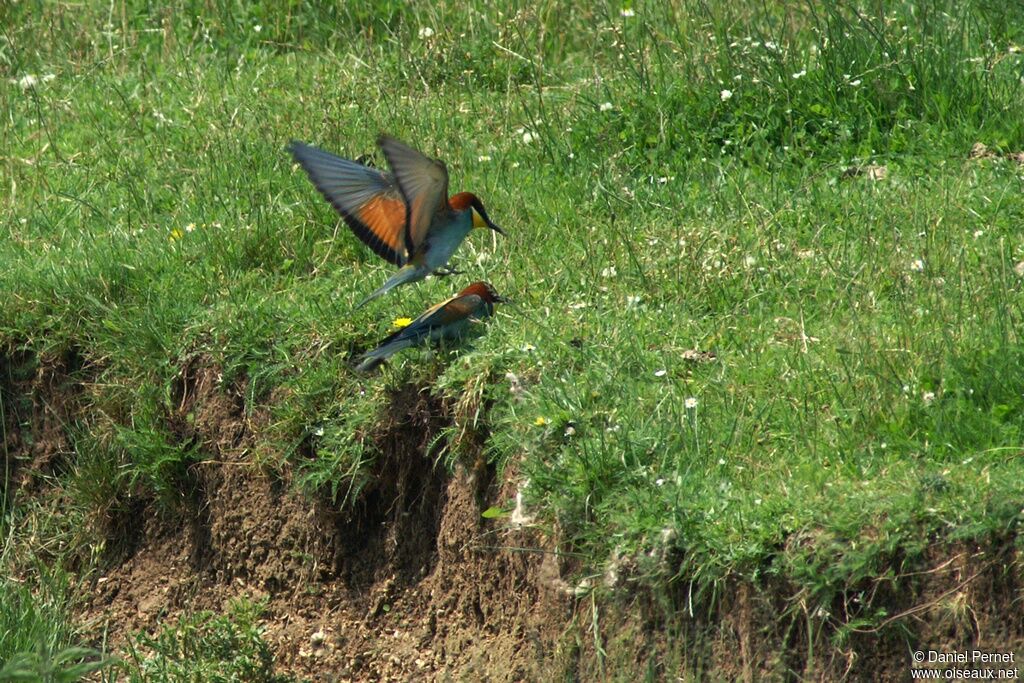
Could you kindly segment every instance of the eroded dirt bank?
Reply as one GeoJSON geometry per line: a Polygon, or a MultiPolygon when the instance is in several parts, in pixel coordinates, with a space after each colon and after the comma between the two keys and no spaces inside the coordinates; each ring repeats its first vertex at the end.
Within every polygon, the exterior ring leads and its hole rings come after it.
{"type": "Polygon", "coordinates": [[[143,515],[140,538],[96,583],[83,616],[89,623],[106,625],[117,637],[134,630],[151,628],[182,611],[219,610],[231,599],[242,595],[267,599],[266,638],[276,650],[278,669],[317,681],[430,679],[449,671],[477,679],[520,680],[539,677],[553,658],[573,605],[558,583],[558,562],[536,533],[501,529],[481,517],[482,506],[515,494],[486,467],[461,467],[450,477],[428,448],[446,422],[444,405],[416,387],[406,387],[391,396],[394,419],[374,437],[385,455],[374,466],[373,477],[354,506],[341,513],[338,505],[297,494],[288,482],[255,466],[251,454],[263,415],[246,417],[241,399],[244,387],[219,387],[215,370],[189,370],[180,390],[179,414],[195,416],[175,423],[183,438],[197,438],[211,458],[193,466],[196,492],[186,516],[174,521],[158,515],[143,515]]]}
{"type": "MultiPolygon", "coordinates": [[[[420,388],[407,386],[392,395],[392,419],[375,437],[382,453],[372,480],[351,509],[297,494],[286,477],[253,463],[265,413],[244,410],[245,386],[222,386],[216,369],[200,365],[183,369],[168,427],[181,438],[195,440],[208,456],[189,471],[194,490],[176,515],[169,516],[143,500],[111,520],[105,570],[91,573],[78,617],[89,633],[117,644],[134,631],[152,629],[184,613],[202,609],[220,610],[234,597],[266,598],[266,639],[275,648],[277,670],[316,681],[371,680],[675,680],[678,676],[727,680],[908,680],[911,649],[1023,651],[1021,557],[1011,536],[990,547],[935,547],[921,567],[901,567],[900,579],[882,575],[837,598],[830,609],[811,611],[799,590],[786,582],[732,583],[711,599],[689,595],[684,581],[659,596],[637,589],[624,562],[610,595],[577,597],[571,589],[578,569],[555,553],[555,540],[537,530],[510,530],[507,519],[486,520],[480,511],[514,497],[518,480],[513,466],[500,477],[480,462],[467,462],[451,474],[436,465],[430,445],[451,419],[449,407],[420,388]],[[868,609],[889,615],[864,628],[855,625],[868,609]]],[[[80,363],[72,356],[16,373],[24,359],[3,358],[6,447],[19,499],[46,494],[46,477],[72,468],[74,453],[65,434],[85,407],[80,363]]]]}

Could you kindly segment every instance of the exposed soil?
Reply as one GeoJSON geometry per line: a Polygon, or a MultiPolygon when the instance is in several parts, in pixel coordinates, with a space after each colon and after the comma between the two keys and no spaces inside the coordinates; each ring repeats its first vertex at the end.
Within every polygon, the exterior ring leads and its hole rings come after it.
{"type": "MultiPolygon", "coordinates": [[[[70,451],[67,435],[69,421],[81,408],[83,361],[77,350],[72,349],[60,357],[38,362],[31,354],[20,352],[0,356],[0,408],[2,441],[0,448],[5,458],[5,470],[12,489],[9,493],[25,496],[38,492],[47,478],[62,471],[70,451]]],[[[0,498],[5,495],[5,480],[0,478],[0,498]]]]}
{"type": "Polygon", "coordinates": [[[364,490],[354,509],[343,514],[325,500],[314,501],[295,493],[289,483],[255,468],[249,455],[262,415],[244,416],[244,387],[222,388],[214,370],[186,368],[180,392],[180,408],[172,423],[181,438],[200,439],[211,459],[194,466],[199,495],[191,515],[176,525],[155,516],[143,516],[142,543],[98,581],[83,618],[117,638],[139,629],[151,629],[179,612],[220,608],[240,595],[269,599],[266,639],[275,647],[279,669],[316,681],[433,679],[448,671],[477,680],[509,681],[543,677],[573,608],[558,583],[544,580],[545,575],[558,576],[553,554],[543,552],[544,541],[529,532],[503,530],[481,517],[481,505],[515,496],[515,491],[494,481],[486,467],[473,472],[462,467],[450,478],[427,449],[444,422],[445,406],[412,386],[392,396],[394,421],[376,437],[385,456],[376,464],[372,487],[364,490]]]}
{"type": "MultiPolygon", "coordinates": [[[[568,589],[573,570],[555,552],[555,541],[536,531],[511,529],[507,519],[486,520],[480,511],[515,497],[517,477],[513,465],[499,478],[482,462],[468,462],[449,476],[429,447],[452,418],[449,406],[416,387],[406,386],[391,397],[391,420],[375,436],[381,453],[372,482],[345,513],[327,499],[314,500],[296,493],[290,482],[255,465],[253,454],[268,416],[260,410],[245,412],[245,382],[227,387],[206,360],[198,359],[183,371],[168,424],[179,439],[200,442],[208,457],[189,472],[197,493],[173,520],[143,503],[113,527],[133,537],[130,543],[115,544],[106,575],[95,577],[79,618],[98,639],[103,634],[116,645],[133,631],[154,629],[181,614],[201,609],[219,610],[239,595],[267,599],[266,638],[275,650],[278,670],[315,681],[424,680],[673,680],[680,676],[717,680],[908,680],[912,648],[950,652],[976,648],[993,652],[1024,651],[1024,613],[1019,608],[1022,559],[1011,537],[992,548],[936,547],[919,569],[903,568],[899,583],[881,577],[837,599],[828,612],[811,614],[794,587],[784,584],[734,582],[712,600],[692,600],[683,581],[661,597],[619,587],[612,596],[576,598],[568,589]],[[840,631],[864,613],[867,604],[890,615],[884,628],[840,631]]],[[[65,433],[70,413],[78,408],[75,363],[63,358],[46,365],[2,359],[6,442],[21,495],[30,495],[71,455],[65,433]],[[14,366],[35,368],[18,376],[14,366]]]]}

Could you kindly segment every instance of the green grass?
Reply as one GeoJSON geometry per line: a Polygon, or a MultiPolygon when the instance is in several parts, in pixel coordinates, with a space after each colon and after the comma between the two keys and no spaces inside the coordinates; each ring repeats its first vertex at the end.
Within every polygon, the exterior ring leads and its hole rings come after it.
{"type": "Polygon", "coordinates": [[[242,599],[228,605],[223,616],[204,611],[188,615],[164,627],[154,635],[136,634],[129,648],[130,656],[120,664],[120,673],[134,683],[142,681],[172,682],[181,681],[209,681],[217,683],[285,683],[293,679],[273,673],[273,655],[257,621],[263,610],[263,605],[242,599]]]}
{"type": "MultiPolygon", "coordinates": [[[[60,536],[59,530],[44,524],[57,517],[53,510],[43,511],[39,507],[25,506],[31,508],[28,514],[9,512],[0,520],[0,534],[4,540],[0,548],[0,678],[0,682],[41,680],[55,683],[78,680],[84,675],[106,666],[108,662],[99,658],[94,650],[75,646],[77,632],[70,616],[70,608],[73,598],[73,579],[59,562],[50,562],[53,553],[60,553],[59,544],[51,541],[60,536]]],[[[0,500],[6,509],[6,499],[0,494],[0,500]]]]}
{"type": "Polygon", "coordinates": [[[487,459],[522,471],[530,513],[598,573],[621,557],[637,557],[641,580],[656,588],[683,581],[709,602],[726,577],[782,577],[824,606],[847,587],[921,558],[930,543],[1015,539],[1024,498],[1022,362],[1022,167],[1001,155],[1024,149],[1021,13],[1002,3],[895,2],[887,14],[845,2],[833,10],[740,2],[720,10],[701,3],[634,3],[629,17],[609,3],[441,3],[432,8],[384,0],[310,9],[266,3],[177,3],[159,12],[143,2],[21,2],[0,8],[0,180],[6,191],[0,208],[0,344],[46,359],[76,350],[90,379],[89,412],[74,432],[81,458],[66,476],[80,506],[97,518],[140,491],[170,510],[189,494],[189,464],[206,457],[198,444],[177,439],[168,426],[182,369],[196,359],[221,369],[224,386],[245,387],[246,410],[269,405],[272,417],[255,455],[271,468],[293,468],[301,485],[348,501],[364,486],[376,453],[370,435],[393,386],[424,383],[488,426],[487,459]],[[455,189],[474,190],[510,237],[473,234],[456,255],[456,264],[512,298],[480,336],[458,352],[406,351],[376,378],[353,375],[350,358],[386,333],[393,317],[414,315],[463,284],[450,279],[425,281],[355,312],[352,306],[386,279],[388,268],[352,237],[283,150],[294,137],[352,157],[368,153],[383,130],[446,159],[455,189]],[[845,172],[870,163],[887,168],[882,180],[845,172]],[[995,158],[967,160],[978,140],[998,152],[995,158]],[[710,364],[685,360],[691,349],[715,351],[710,364]]]}

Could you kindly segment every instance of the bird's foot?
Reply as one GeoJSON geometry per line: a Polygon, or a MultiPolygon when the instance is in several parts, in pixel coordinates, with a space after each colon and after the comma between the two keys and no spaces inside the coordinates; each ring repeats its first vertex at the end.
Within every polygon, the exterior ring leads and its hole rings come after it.
{"type": "Polygon", "coordinates": [[[439,269],[435,270],[432,274],[436,277],[445,277],[453,275],[459,275],[464,273],[464,271],[458,270],[452,267],[445,267],[447,268],[439,269]]]}

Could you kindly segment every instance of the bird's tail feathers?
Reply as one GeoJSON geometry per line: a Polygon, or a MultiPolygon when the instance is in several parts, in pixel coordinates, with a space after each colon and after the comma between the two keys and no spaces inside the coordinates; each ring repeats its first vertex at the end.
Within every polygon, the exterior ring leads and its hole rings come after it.
{"type": "Polygon", "coordinates": [[[411,339],[400,339],[383,345],[364,354],[361,361],[355,368],[357,372],[371,372],[377,368],[382,364],[391,356],[398,352],[415,344],[415,340],[411,339]]]}
{"type": "Polygon", "coordinates": [[[369,302],[383,295],[392,289],[403,284],[421,279],[426,276],[418,267],[412,264],[407,264],[401,268],[395,273],[380,287],[356,305],[357,310],[369,302]]]}
{"type": "Polygon", "coordinates": [[[355,367],[355,371],[363,373],[368,373],[372,372],[385,362],[386,358],[382,357],[364,357],[364,360],[355,367]]]}

